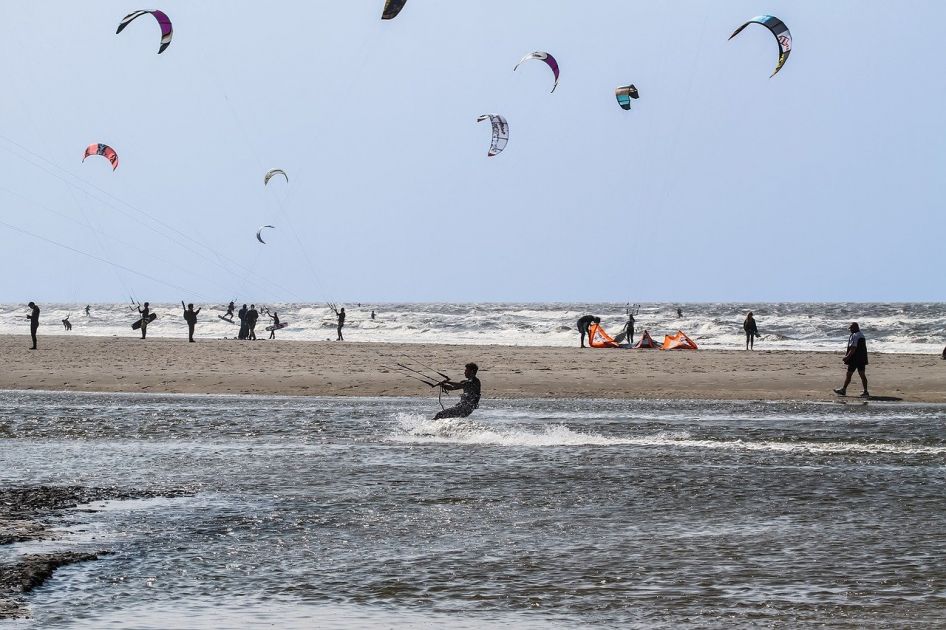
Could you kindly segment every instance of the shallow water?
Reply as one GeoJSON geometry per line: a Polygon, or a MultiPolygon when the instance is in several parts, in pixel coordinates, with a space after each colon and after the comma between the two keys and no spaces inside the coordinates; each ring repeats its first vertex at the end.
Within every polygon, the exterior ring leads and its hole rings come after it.
{"type": "Polygon", "coordinates": [[[195,496],[102,503],[57,519],[63,540],[1,547],[0,557],[53,548],[111,549],[113,556],[65,568],[29,598],[34,618],[15,627],[235,627],[243,625],[290,627],[573,627],[593,624],[612,627],[907,626],[946,625],[946,407],[923,405],[611,401],[488,401],[471,419],[430,422],[434,400],[162,396],[0,392],[0,484],[66,484],[191,488],[195,496]]]}

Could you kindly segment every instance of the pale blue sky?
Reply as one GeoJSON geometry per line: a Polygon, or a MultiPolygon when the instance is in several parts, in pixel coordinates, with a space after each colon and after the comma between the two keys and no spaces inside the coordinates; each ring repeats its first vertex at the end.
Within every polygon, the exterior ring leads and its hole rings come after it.
{"type": "Polygon", "coordinates": [[[396,21],[381,22],[382,0],[267,2],[163,0],[153,7],[125,1],[46,1],[3,4],[5,95],[0,101],[0,221],[151,276],[117,270],[0,224],[0,260],[7,271],[0,301],[122,301],[130,291],[141,300],[342,301],[922,301],[943,299],[937,255],[942,249],[946,151],[946,85],[939,67],[946,3],[935,1],[686,1],[410,0],[396,21]],[[794,52],[779,76],[769,79],[777,58],[777,44],[765,28],[752,26],[731,42],[726,38],[741,22],[765,12],[782,18],[794,34],[794,52]],[[174,43],[158,56],[159,26],[147,15],[116,36],[114,30],[126,12],[159,7],[174,21],[174,43]],[[490,130],[474,118],[486,112],[504,113],[510,124],[510,144],[500,157],[486,158],[490,130]],[[511,71],[520,57],[535,49],[555,54],[563,72],[555,94],[549,69],[536,61],[511,71]],[[122,163],[114,174],[103,157],[80,162],[85,145],[103,141],[117,149],[122,163]],[[630,113],[618,108],[612,90],[630,82],[642,92],[630,113]],[[291,181],[262,185],[264,172],[284,167],[291,181]],[[273,224],[265,248],[254,240],[258,225],[273,224]]]}

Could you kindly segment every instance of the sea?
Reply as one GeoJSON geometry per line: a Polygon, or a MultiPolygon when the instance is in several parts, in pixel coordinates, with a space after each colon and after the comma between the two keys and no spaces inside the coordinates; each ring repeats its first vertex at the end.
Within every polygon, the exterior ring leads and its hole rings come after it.
{"type": "MultiPolygon", "coordinates": [[[[946,303],[697,303],[693,304],[647,304],[629,307],[636,313],[636,335],[647,329],[658,342],[681,329],[702,348],[740,348],[745,340],[742,325],[747,312],[753,311],[761,334],[757,349],[835,351],[845,349],[850,322],[857,321],[867,336],[870,352],[940,353],[946,343],[946,303]]],[[[345,303],[347,317],[343,334],[349,341],[451,344],[479,344],[564,347],[577,345],[576,319],[586,314],[600,315],[604,329],[615,335],[626,323],[628,305],[615,303],[581,304],[532,303],[470,304],[427,303],[397,304],[345,303]]],[[[128,304],[93,304],[87,317],[82,304],[42,304],[40,334],[134,336],[130,326],[137,318],[137,309],[128,304]],[[68,317],[73,329],[66,333],[61,320],[68,317]]],[[[336,316],[327,304],[256,304],[278,314],[287,327],[277,333],[279,339],[316,340],[335,339],[336,316]]],[[[180,304],[152,304],[158,319],[147,328],[149,337],[187,337],[180,304]]],[[[239,326],[219,319],[226,311],[226,305],[202,305],[196,336],[200,338],[236,337],[239,326]]],[[[0,334],[28,334],[27,307],[22,304],[0,304],[0,334]]],[[[259,329],[272,321],[263,314],[259,329]]]]}
{"type": "MultiPolygon", "coordinates": [[[[32,619],[0,622],[0,628],[586,628],[946,628],[946,406],[920,404],[569,400],[486,400],[469,419],[431,420],[437,400],[0,392],[0,485],[50,485],[185,490],[188,496],[98,502],[48,517],[57,539],[0,546],[0,561],[53,550],[111,551],[99,560],[64,567],[28,597],[32,619]]],[[[545,309],[439,307],[430,323],[481,318],[503,330],[519,320],[569,323],[576,311],[545,309]]],[[[934,307],[877,307],[872,318],[838,311],[837,320],[862,319],[916,331],[934,307]]],[[[769,311],[762,325],[790,316],[769,311]]],[[[693,327],[700,316],[684,312],[693,327]]]]}

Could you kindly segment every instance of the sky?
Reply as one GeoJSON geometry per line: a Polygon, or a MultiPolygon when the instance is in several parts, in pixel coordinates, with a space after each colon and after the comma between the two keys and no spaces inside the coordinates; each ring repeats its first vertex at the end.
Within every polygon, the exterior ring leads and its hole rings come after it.
{"type": "Polygon", "coordinates": [[[380,21],[383,0],[275,1],[159,0],[174,25],[173,43],[160,56],[158,23],[146,15],[115,35],[121,17],[143,7],[130,1],[3,2],[5,88],[0,107],[0,262],[6,270],[0,302],[53,301],[86,302],[157,301],[467,302],[942,301],[943,291],[937,256],[945,232],[946,84],[938,65],[946,3],[939,1],[688,1],[410,0],[395,21],[380,21]],[[728,42],[738,25],[758,14],[776,15],[790,27],[795,45],[789,61],[773,79],[778,44],[765,28],[754,24],[728,42]],[[502,113],[510,123],[510,141],[502,155],[487,157],[491,129],[475,119],[483,113],[502,113]],[[551,71],[539,61],[512,68],[533,49],[551,52],[561,65],[561,82],[553,95],[551,71]],[[116,171],[100,156],[81,161],[85,147],[96,141],[115,147],[121,161],[116,171]],[[616,105],[613,88],[632,82],[641,93],[628,113],[616,105]],[[269,168],[283,168],[290,178],[262,184],[269,168]],[[263,224],[274,225],[262,246],[254,236],[263,224]]]}

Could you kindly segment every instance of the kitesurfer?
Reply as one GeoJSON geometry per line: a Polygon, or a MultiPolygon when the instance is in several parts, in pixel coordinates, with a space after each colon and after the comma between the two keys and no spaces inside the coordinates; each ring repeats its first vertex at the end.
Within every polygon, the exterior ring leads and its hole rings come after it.
{"type": "Polygon", "coordinates": [[[337,337],[336,341],[344,341],[342,331],[345,321],[346,315],[344,306],[339,310],[332,306],[333,309],[338,319],[337,322],[337,337]]]}
{"type": "Polygon", "coordinates": [[[276,330],[280,327],[280,321],[278,316],[278,312],[269,313],[267,310],[267,315],[271,318],[272,322],[272,327],[271,334],[269,339],[275,339],[275,334],[276,330]]]}
{"type": "Polygon", "coordinates": [[[87,305],[84,310],[87,317],[90,317],[90,305],[87,305]]]}
{"type": "MultiPolygon", "coordinates": [[[[599,324],[601,320],[600,316],[586,315],[577,320],[577,327],[580,334],[580,347],[585,348],[584,342],[586,335],[588,335],[589,328],[592,323],[599,324]]],[[[590,343],[590,336],[589,341],[590,343]]]]}
{"type": "Polygon", "coordinates": [[[146,337],[146,331],[149,320],[150,312],[149,303],[145,301],[143,310],[140,304],[137,308],[141,316],[140,322],[141,338],[143,341],[146,337]]]}
{"type": "Polygon", "coordinates": [[[635,314],[630,307],[627,310],[628,320],[621,331],[617,335],[614,339],[616,343],[626,343],[629,345],[633,344],[635,329],[635,314]]]}
{"type": "Polygon", "coordinates": [[[850,335],[847,347],[847,351],[842,361],[848,368],[843,386],[832,391],[841,396],[846,396],[846,389],[852,379],[853,372],[857,371],[863,385],[863,391],[860,397],[869,398],[868,385],[866,374],[866,367],[869,363],[865,336],[860,330],[859,325],[855,322],[849,326],[850,335]]]}
{"type": "Polygon", "coordinates": [[[743,326],[746,336],[746,350],[754,349],[754,338],[759,337],[757,324],[751,311],[748,313],[743,326]]]}
{"type": "Polygon", "coordinates": [[[683,316],[682,309],[678,307],[677,310],[677,314],[678,318],[682,318],[683,316]]]}
{"type": "MultiPolygon", "coordinates": [[[[235,305],[233,301],[230,301],[228,305],[226,314],[223,317],[228,319],[231,323],[234,315],[235,305]]],[[[244,307],[245,309],[245,304],[244,307]]]]}
{"type": "Polygon", "coordinates": [[[464,373],[465,379],[459,382],[454,382],[448,379],[439,384],[443,391],[463,390],[458,405],[443,410],[435,415],[434,420],[445,418],[467,417],[477,408],[481,395],[481,382],[476,376],[479,367],[473,362],[466,364],[464,373]]]}
{"type": "Polygon", "coordinates": [[[370,316],[372,320],[375,320],[376,316],[376,314],[374,310],[372,310],[370,316]]]}
{"type": "Polygon", "coordinates": [[[259,317],[259,313],[256,309],[254,304],[250,304],[250,310],[246,312],[245,318],[247,323],[248,333],[248,339],[252,340],[256,340],[255,331],[255,327],[259,317]]]}
{"type": "Polygon", "coordinates": [[[248,309],[246,304],[243,304],[242,307],[238,313],[238,317],[240,321],[240,327],[238,335],[238,339],[245,340],[247,336],[247,324],[246,317],[248,309]]]}
{"type": "MultiPolygon", "coordinates": [[[[194,343],[194,338],[193,338],[198,315],[201,309],[199,307],[195,312],[193,303],[189,303],[185,309],[184,308],[183,316],[188,326],[188,330],[189,342],[194,343]]],[[[182,303],[182,308],[184,305],[183,300],[182,303]]]]}
{"type": "Polygon", "coordinates": [[[31,310],[30,314],[25,317],[30,320],[30,331],[32,342],[31,350],[37,350],[37,331],[39,323],[40,308],[32,301],[27,304],[31,310]]]}
{"type": "Polygon", "coordinates": [[[68,314],[66,318],[62,319],[61,321],[64,326],[65,331],[71,331],[72,327],[71,322],[70,324],[69,318],[72,314],[68,314]]]}

